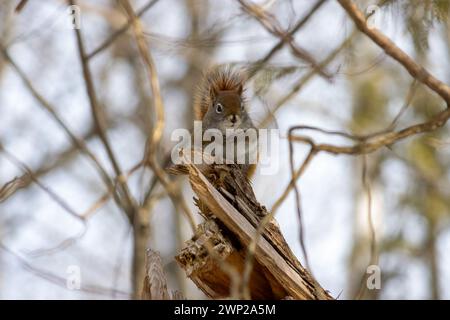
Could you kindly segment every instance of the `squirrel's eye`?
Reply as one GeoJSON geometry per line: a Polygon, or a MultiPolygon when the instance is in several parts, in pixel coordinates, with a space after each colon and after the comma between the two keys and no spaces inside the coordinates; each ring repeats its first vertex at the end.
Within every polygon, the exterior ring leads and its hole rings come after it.
{"type": "Polygon", "coordinates": [[[217,113],[221,113],[223,112],[223,108],[222,104],[218,103],[216,105],[216,111],[217,113]]]}

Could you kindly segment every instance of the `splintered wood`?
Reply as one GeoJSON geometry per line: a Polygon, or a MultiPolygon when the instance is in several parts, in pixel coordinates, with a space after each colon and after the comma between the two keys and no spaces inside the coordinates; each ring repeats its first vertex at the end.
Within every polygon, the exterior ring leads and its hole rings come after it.
{"type": "Polygon", "coordinates": [[[312,276],[300,263],[290,249],[274,220],[268,223],[256,244],[252,268],[247,287],[242,289],[242,277],[248,261],[247,257],[250,244],[257,234],[256,229],[267,212],[266,208],[257,201],[249,181],[243,174],[239,167],[234,165],[213,165],[202,171],[192,164],[187,164],[183,171],[189,173],[189,178],[193,191],[197,194],[196,204],[206,221],[198,226],[195,234],[175,258],[187,275],[207,296],[214,299],[231,297],[238,298],[244,297],[243,293],[246,288],[251,299],[332,299],[328,292],[323,289],[312,276]]]}
{"type": "Polygon", "coordinates": [[[143,289],[141,295],[141,300],[183,300],[184,298],[182,294],[177,291],[173,291],[171,295],[170,295],[168,290],[166,277],[164,272],[161,258],[158,252],[149,249],[147,250],[146,265],[146,275],[144,280],[143,289]]]}

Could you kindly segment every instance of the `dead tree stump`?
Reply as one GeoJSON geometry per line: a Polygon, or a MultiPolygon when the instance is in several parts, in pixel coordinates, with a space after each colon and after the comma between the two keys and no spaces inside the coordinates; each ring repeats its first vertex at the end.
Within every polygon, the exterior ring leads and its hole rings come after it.
{"type": "Polygon", "coordinates": [[[275,219],[266,224],[256,244],[252,259],[248,258],[249,248],[257,235],[257,229],[263,218],[268,214],[266,208],[257,201],[250,183],[237,165],[214,165],[203,171],[191,164],[187,164],[183,171],[188,170],[190,183],[198,198],[194,199],[205,221],[198,226],[195,234],[175,258],[191,280],[209,297],[214,299],[230,297],[239,298],[245,297],[241,293],[246,291],[250,299],[283,299],[288,297],[295,299],[319,299],[328,300],[332,298],[300,263],[290,249],[281,233],[275,219]],[[252,263],[252,269],[245,288],[241,286],[244,272],[248,263],[252,263]]]}

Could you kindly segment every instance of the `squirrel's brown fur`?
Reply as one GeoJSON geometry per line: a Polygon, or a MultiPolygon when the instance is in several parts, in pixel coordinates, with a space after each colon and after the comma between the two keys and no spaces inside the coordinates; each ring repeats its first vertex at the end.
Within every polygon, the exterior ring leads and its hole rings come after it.
{"type": "Polygon", "coordinates": [[[204,116],[208,110],[209,107],[213,102],[216,96],[219,91],[236,91],[241,97],[246,79],[245,73],[237,71],[226,65],[220,65],[211,68],[205,73],[201,82],[196,91],[196,94],[194,98],[194,112],[195,120],[203,120],[204,116]]]}
{"type": "MultiPolygon", "coordinates": [[[[224,98],[224,96],[239,96],[238,100],[234,100],[228,104],[224,104],[224,108],[228,108],[228,112],[239,115],[244,122],[243,123],[245,128],[254,128],[252,123],[246,112],[242,107],[243,103],[245,103],[244,90],[244,85],[247,79],[246,73],[237,70],[228,65],[219,65],[208,69],[204,75],[196,91],[193,108],[195,120],[204,121],[209,108],[213,106],[217,99],[224,98]],[[245,117],[241,117],[245,114],[245,117]]],[[[256,164],[249,164],[245,169],[245,173],[248,178],[252,176],[256,168],[256,164]]],[[[223,115],[228,115],[225,111],[223,115]]],[[[219,121],[225,121],[223,118],[219,121]]]]}

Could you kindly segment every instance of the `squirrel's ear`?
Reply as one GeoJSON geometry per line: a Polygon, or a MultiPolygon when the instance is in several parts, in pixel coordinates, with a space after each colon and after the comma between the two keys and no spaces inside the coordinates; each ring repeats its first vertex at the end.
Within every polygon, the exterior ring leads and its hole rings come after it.
{"type": "Polygon", "coordinates": [[[242,83],[240,83],[237,88],[237,93],[240,95],[242,95],[243,91],[243,87],[242,83]]]}
{"type": "Polygon", "coordinates": [[[211,96],[212,100],[216,100],[215,99],[217,96],[218,92],[217,88],[213,85],[211,86],[210,87],[210,98],[211,96]]]}

